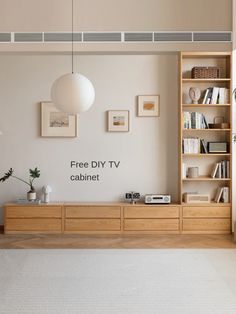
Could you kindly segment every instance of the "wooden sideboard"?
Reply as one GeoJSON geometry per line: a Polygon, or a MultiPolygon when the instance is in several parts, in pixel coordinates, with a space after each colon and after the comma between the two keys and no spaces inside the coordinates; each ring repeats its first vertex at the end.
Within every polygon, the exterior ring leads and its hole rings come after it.
{"type": "Polygon", "coordinates": [[[34,205],[16,204],[13,203],[4,205],[4,229],[6,234],[29,233],[41,233],[92,234],[197,234],[226,234],[231,233],[230,218],[231,211],[229,206],[220,205],[216,206],[183,206],[178,204],[160,205],[154,205],[118,203],[55,203],[34,205]]]}

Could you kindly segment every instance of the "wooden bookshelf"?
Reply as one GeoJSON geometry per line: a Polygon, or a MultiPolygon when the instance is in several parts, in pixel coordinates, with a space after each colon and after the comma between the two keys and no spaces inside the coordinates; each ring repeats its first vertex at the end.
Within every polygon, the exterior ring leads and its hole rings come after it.
{"type": "Polygon", "coordinates": [[[187,220],[190,217],[183,217],[183,233],[229,233],[231,229],[232,174],[232,95],[231,52],[181,52],[179,59],[179,170],[179,198],[184,210],[185,207],[201,208],[205,208],[209,214],[205,222],[206,227],[209,222],[209,228],[197,229],[199,224],[204,224],[204,217],[194,217],[194,221],[187,220]],[[230,99],[227,103],[213,104],[203,104],[200,97],[199,104],[192,104],[188,95],[190,87],[199,87],[203,96],[206,88],[219,87],[227,88],[229,91],[230,99]],[[228,142],[228,153],[203,153],[199,151],[199,153],[183,153],[182,144],[184,138],[195,138],[204,139],[206,143],[210,141],[221,142],[228,142]],[[223,117],[225,122],[229,123],[230,127],[226,129],[211,129],[207,128],[199,129],[184,128],[183,115],[184,111],[202,113],[205,117],[208,123],[213,123],[213,118],[217,116],[223,117]],[[220,68],[220,78],[195,79],[191,77],[191,69],[196,66],[216,66],[220,68]],[[211,170],[216,162],[220,162],[225,160],[230,162],[230,171],[229,178],[211,178],[211,170]],[[200,194],[209,194],[211,198],[211,202],[206,204],[198,203],[183,203],[183,194],[189,192],[197,192],[200,194]],[[229,187],[229,203],[218,203],[214,202],[217,188],[224,187],[229,187]],[[183,162],[186,167],[198,167],[200,176],[196,178],[183,178],[183,162]],[[224,208],[230,211],[230,217],[224,217],[224,208]],[[222,208],[222,216],[224,219],[220,222],[220,208],[222,208]],[[217,208],[217,215],[219,216],[215,216],[216,210],[210,210],[211,207],[217,208]],[[216,229],[212,228],[215,224],[216,229]]]}

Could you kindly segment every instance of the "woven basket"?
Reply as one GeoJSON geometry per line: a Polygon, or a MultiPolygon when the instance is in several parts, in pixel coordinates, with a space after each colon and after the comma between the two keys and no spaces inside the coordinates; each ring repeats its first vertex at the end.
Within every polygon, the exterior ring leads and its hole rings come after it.
{"type": "Polygon", "coordinates": [[[191,73],[193,79],[203,79],[219,78],[220,76],[220,69],[217,67],[193,67],[191,73]]]}

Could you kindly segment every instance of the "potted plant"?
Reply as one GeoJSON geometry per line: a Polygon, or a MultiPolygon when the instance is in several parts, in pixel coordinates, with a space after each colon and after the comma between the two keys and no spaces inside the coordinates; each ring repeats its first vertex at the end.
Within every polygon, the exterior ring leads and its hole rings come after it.
{"type": "Polygon", "coordinates": [[[4,182],[11,177],[16,179],[26,184],[30,187],[30,189],[27,194],[27,197],[28,201],[32,201],[36,200],[36,192],[33,183],[35,179],[40,177],[40,171],[37,167],[34,169],[29,169],[29,178],[28,182],[14,175],[14,171],[11,167],[8,172],[5,173],[3,177],[0,178],[0,182],[4,182]]]}

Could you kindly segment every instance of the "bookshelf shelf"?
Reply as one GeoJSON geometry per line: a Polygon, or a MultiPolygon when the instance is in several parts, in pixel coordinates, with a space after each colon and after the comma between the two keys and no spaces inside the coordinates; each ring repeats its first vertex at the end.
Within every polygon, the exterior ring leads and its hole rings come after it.
{"type": "Polygon", "coordinates": [[[220,107],[229,107],[232,105],[228,104],[182,104],[183,108],[184,107],[192,108],[190,107],[197,108],[205,108],[220,107]]]}
{"type": "Polygon", "coordinates": [[[229,78],[217,78],[213,79],[215,78],[209,79],[195,79],[187,78],[183,78],[182,81],[184,83],[191,83],[196,82],[201,83],[201,82],[205,83],[204,82],[208,83],[221,82],[229,82],[232,80],[229,78]]]}
{"type": "Polygon", "coordinates": [[[186,153],[181,155],[183,156],[181,157],[207,157],[218,156],[227,157],[225,156],[229,156],[232,155],[228,153],[224,154],[221,153],[217,154],[212,153],[204,154],[203,153],[199,154],[190,154],[186,153]]]}
{"type": "Polygon", "coordinates": [[[196,132],[213,132],[217,131],[215,132],[231,131],[231,129],[183,129],[184,132],[188,131],[193,132],[193,131],[196,132]]]}
{"type": "Polygon", "coordinates": [[[232,73],[231,52],[181,52],[179,60],[180,69],[179,78],[179,177],[179,196],[180,202],[183,207],[183,218],[182,233],[231,233],[232,191],[232,105],[232,95],[232,73]],[[191,78],[191,74],[193,67],[209,67],[211,66],[220,68],[220,78],[209,78],[195,79],[191,78]],[[228,146],[228,153],[203,153],[208,146],[208,142],[226,142],[228,146]],[[184,203],[184,193],[189,193],[207,196],[213,201],[209,203],[184,203]],[[210,121],[214,121],[214,117],[221,117],[231,126],[226,129],[215,129],[205,128],[210,121]],[[195,87],[200,89],[201,93],[200,102],[214,102],[214,104],[198,103],[200,104],[192,104],[189,95],[189,91],[190,87],[195,87]],[[188,178],[188,172],[190,167],[197,167],[199,173],[204,173],[209,175],[203,175],[196,178],[188,178]],[[198,129],[184,128],[193,125],[198,127],[198,129]],[[214,169],[216,170],[214,179],[210,175],[214,169]],[[182,153],[185,151],[198,151],[198,153],[182,153]],[[227,227],[223,231],[221,223],[227,224],[227,227]],[[228,178],[221,178],[226,175],[228,178]],[[224,222],[222,217],[225,217],[224,222]],[[215,102],[222,102],[219,104],[215,102]]]}
{"type": "Polygon", "coordinates": [[[196,178],[183,178],[183,181],[214,181],[212,182],[219,181],[231,181],[231,179],[229,178],[213,178],[205,176],[200,176],[196,178]]]}

